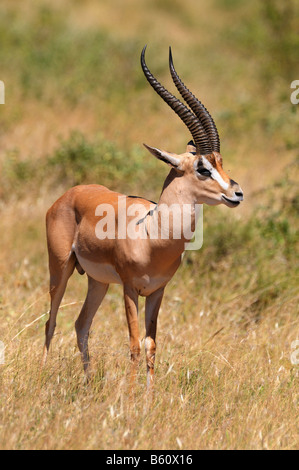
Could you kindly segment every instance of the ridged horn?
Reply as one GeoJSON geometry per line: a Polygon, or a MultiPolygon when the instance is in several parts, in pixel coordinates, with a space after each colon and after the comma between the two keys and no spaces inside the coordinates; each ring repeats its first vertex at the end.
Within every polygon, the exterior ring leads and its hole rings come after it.
{"type": "Polygon", "coordinates": [[[182,103],[173,95],[164,88],[161,84],[152,74],[149,70],[145,62],[145,51],[147,46],[145,46],[142,51],[141,56],[141,64],[145,77],[153,88],[165,102],[169,105],[185,124],[189,130],[194,140],[196,146],[197,152],[202,155],[206,155],[211,153],[212,149],[210,141],[203,126],[195,115],[182,103]]]}
{"type": "Polygon", "coordinates": [[[192,93],[184,84],[178,75],[174,67],[173,62],[171,47],[169,49],[169,66],[172,77],[175,85],[181,95],[186,102],[190,107],[193,112],[199,120],[208,136],[211,144],[212,150],[220,153],[220,140],[218,132],[214,121],[207,109],[205,107],[192,93]]]}

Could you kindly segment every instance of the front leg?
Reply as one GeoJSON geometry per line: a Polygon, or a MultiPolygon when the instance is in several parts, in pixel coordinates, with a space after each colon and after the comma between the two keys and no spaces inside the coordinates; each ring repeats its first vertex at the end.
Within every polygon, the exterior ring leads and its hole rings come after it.
{"type": "Polygon", "coordinates": [[[138,320],[138,294],[136,290],[129,286],[125,284],[124,287],[124,297],[126,314],[129,332],[130,342],[131,366],[130,386],[131,392],[134,386],[136,380],[137,370],[139,364],[140,358],[140,342],[138,320]]]}
{"type": "Polygon", "coordinates": [[[145,320],[146,332],[145,345],[147,368],[147,387],[150,392],[153,390],[154,376],[154,368],[156,348],[156,337],[157,321],[158,315],[164,292],[164,286],[156,291],[146,298],[145,313],[145,320]]]}

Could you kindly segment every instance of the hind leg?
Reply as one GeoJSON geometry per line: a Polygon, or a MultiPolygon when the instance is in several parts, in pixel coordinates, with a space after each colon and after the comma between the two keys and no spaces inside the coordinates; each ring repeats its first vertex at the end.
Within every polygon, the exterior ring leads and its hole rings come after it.
{"type": "Polygon", "coordinates": [[[130,345],[131,360],[130,383],[130,394],[131,398],[133,398],[137,374],[140,358],[140,340],[138,320],[138,292],[129,285],[124,284],[124,293],[125,307],[128,326],[129,331],[130,345]]]}
{"type": "Polygon", "coordinates": [[[86,299],[79,316],[75,324],[76,331],[77,335],[77,341],[79,349],[81,353],[83,364],[85,374],[88,376],[88,373],[90,361],[88,347],[88,343],[89,331],[94,317],[107,291],[109,285],[101,283],[95,280],[88,276],[88,290],[86,299]]]}
{"type": "Polygon", "coordinates": [[[60,263],[57,259],[50,258],[50,288],[51,304],[49,320],[47,321],[45,329],[45,343],[43,357],[42,362],[42,366],[45,364],[49,350],[51,341],[55,330],[57,313],[67,285],[67,283],[74,270],[76,259],[75,255],[72,252],[64,263],[60,263]]]}
{"type": "Polygon", "coordinates": [[[50,282],[50,291],[51,301],[50,316],[46,326],[46,334],[44,351],[42,364],[45,363],[56,324],[56,318],[59,307],[65,291],[68,280],[74,269],[76,261],[75,255],[72,251],[72,246],[76,231],[76,224],[75,213],[69,200],[71,193],[66,194],[53,204],[53,205],[48,211],[46,217],[47,240],[49,260],[50,282]]]}

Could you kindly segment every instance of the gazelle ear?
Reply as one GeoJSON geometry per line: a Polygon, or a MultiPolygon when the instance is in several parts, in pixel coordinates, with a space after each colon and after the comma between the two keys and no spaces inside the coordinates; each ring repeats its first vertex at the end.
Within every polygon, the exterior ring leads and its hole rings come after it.
{"type": "Polygon", "coordinates": [[[194,140],[192,140],[188,142],[186,149],[186,153],[193,153],[191,154],[196,155],[196,147],[193,141],[194,140]]]}
{"type": "Polygon", "coordinates": [[[175,154],[164,151],[161,150],[157,148],[151,147],[145,144],[143,144],[148,150],[151,153],[157,158],[162,161],[174,168],[180,170],[180,162],[181,164],[179,157],[175,154]]]}

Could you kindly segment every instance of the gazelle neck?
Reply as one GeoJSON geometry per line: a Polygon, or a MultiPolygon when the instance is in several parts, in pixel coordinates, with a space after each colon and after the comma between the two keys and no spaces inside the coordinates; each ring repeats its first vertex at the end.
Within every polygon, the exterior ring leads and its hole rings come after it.
{"type": "Polygon", "coordinates": [[[195,209],[196,199],[186,179],[174,170],[172,169],[169,174],[164,183],[161,195],[158,203],[154,212],[154,217],[158,227],[159,241],[163,243],[164,248],[170,247],[171,251],[176,250],[179,254],[183,252],[185,248],[185,243],[189,242],[193,235],[195,229],[196,219],[196,211],[195,209]]]}
{"type": "Polygon", "coordinates": [[[172,204],[187,205],[189,204],[194,206],[196,203],[196,197],[192,190],[192,187],[189,185],[184,176],[179,174],[176,170],[172,169],[168,175],[164,183],[163,187],[158,204],[158,205],[165,204],[171,206],[172,204]]]}

